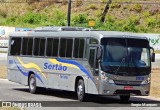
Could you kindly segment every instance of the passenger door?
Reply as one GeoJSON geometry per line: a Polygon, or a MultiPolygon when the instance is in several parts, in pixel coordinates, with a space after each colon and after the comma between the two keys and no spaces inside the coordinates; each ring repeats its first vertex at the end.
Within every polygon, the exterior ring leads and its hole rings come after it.
{"type": "Polygon", "coordinates": [[[98,88],[99,82],[99,69],[98,60],[96,59],[97,51],[97,47],[90,47],[89,50],[89,62],[91,69],[91,71],[95,81],[96,81],[96,85],[98,88]]]}

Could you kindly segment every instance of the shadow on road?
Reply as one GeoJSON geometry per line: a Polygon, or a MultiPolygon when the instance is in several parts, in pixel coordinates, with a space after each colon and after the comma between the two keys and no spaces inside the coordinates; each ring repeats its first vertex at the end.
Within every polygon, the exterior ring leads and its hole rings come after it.
{"type": "MultiPolygon", "coordinates": [[[[132,102],[133,103],[137,104],[140,103],[156,104],[160,105],[160,101],[149,99],[144,98],[140,97],[131,97],[129,101],[127,102],[123,102],[118,98],[120,97],[114,96],[103,96],[91,95],[87,95],[86,99],[88,100],[84,101],[88,103],[82,104],[86,106],[88,105],[86,104],[90,104],[87,106],[92,106],[90,105],[94,106],[98,104],[99,105],[103,105],[107,104],[107,106],[119,105],[122,106],[130,106],[132,102]]],[[[41,89],[38,94],[39,95],[43,95],[56,97],[61,98],[68,99],[72,99],[74,101],[78,100],[77,99],[76,94],[73,92],[60,90],[46,89],[48,90],[44,89],[41,89]]],[[[26,89],[20,88],[14,88],[14,90],[25,92],[29,92],[29,90],[25,88],[26,89]]]]}

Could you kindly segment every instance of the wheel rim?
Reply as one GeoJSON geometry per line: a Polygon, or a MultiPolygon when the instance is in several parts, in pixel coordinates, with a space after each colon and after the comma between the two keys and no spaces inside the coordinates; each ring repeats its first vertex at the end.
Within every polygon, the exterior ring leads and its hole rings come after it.
{"type": "Polygon", "coordinates": [[[83,86],[81,85],[79,85],[77,89],[78,96],[80,96],[80,98],[83,94],[83,86]]]}
{"type": "Polygon", "coordinates": [[[30,88],[32,91],[35,87],[35,80],[36,79],[32,78],[30,80],[30,88]]]}

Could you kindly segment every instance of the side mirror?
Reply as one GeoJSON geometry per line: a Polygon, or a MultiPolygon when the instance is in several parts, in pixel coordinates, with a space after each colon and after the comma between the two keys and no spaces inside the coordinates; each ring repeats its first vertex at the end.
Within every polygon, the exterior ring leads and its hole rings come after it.
{"type": "Polygon", "coordinates": [[[154,62],[155,62],[155,57],[154,48],[152,47],[149,48],[153,51],[151,55],[151,61],[154,62]]]}
{"type": "Polygon", "coordinates": [[[102,55],[102,47],[98,47],[97,52],[97,56],[96,56],[98,60],[101,59],[102,55]]]}
{"type": "Polygon", "coordinates": [[[152,53],[151,56],[151,61],[154,62],[155,62],[155,53],[152,53]]]}

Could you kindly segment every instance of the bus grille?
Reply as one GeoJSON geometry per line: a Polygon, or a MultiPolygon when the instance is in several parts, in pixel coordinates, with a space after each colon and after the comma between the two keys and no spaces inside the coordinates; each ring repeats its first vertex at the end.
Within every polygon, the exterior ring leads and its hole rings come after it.
{"type": "Polygon", "coordinates": [[[126,81],[118,80],[114,80],[114,83],[117,85],[125,85],[136,86],[140,86],[141,82],[142,81],[126,81]]]}

